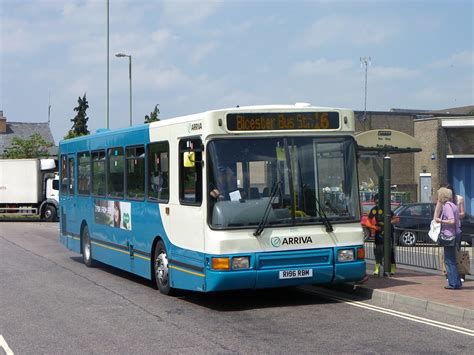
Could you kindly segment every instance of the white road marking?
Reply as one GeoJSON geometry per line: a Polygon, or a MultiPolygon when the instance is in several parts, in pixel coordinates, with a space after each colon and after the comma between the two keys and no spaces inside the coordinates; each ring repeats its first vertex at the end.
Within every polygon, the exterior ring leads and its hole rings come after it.
{"type": "Polygon", "coordinates": [[[323,296],[349,305],[370,310],[389,315],[428,325],[439,328],[459,333],[465,335],[469,336],[474,337],[474,330],[469,329],[425,318],[406,313],[393,310],[373,305],[370,305],[359,301],[355,301],[341,296],[338,296],[328,293],[304,289],[304,291],[317,295],[323,296]]]}
{"type": "Polygon", "coordinates": [[[7,355],[14,355],[13,351],[11,350],[6,341],[2,335],[0,335],[0,348],[3,348],[6,354],[7,355]]]}

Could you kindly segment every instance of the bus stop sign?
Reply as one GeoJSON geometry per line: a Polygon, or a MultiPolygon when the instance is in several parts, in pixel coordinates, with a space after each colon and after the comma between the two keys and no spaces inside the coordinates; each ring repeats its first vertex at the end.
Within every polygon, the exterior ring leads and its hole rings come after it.
{"type": "Polygon", "coordinates": [[[387,129],[380,129],[378,130],[370,130],[356,135],[356,141],[358,146],[358,150],[365,151],[370,151],[390,153],[403,153],[418,152],[422,150],[420,143],[413,137],[405,133],[399,131],[387,129]]]}

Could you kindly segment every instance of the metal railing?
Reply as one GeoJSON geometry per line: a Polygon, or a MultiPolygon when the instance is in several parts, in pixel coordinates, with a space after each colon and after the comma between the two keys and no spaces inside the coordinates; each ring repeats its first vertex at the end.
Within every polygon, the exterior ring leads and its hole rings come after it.
{"type": "MultiPolygon", "coordinates": [[[[443,248],[437,245],[432,242],[430,243],[426,241],[418,241],[412,246],[408,246],[394,245],[395,255],[395,259],[397,264],[412,266],[435,270],[442,270],[442,264],[443,248]]],[[[374,250],[375,248],[375,243],[369,240],[365,242],[365,251],[366,259],[371,260],[375,260],[374,250]]],[[[473,255],[472,247],[463,241],[461,244],[461,249],[466,250],[470,252],[471,260],[473,255]]]]}

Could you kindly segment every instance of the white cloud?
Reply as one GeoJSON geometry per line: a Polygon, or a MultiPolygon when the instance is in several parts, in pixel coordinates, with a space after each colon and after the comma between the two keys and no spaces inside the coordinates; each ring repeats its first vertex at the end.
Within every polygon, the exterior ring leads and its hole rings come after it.
{"type": "Polygon", "coordinates": [[[422,74],[417,70],[410,69],[399,67],[389,67],[377,66],[372,68],[368,67],[370,78],[380,79],[384,80],[391,79],[402,79],[413,78],[422,74]]]}
{"type": "Polygon", "coordinates": [[[474,67],[474,51],[463,51],[461,52],[455,53],[450,56],[446,58],[441,59],[431,64],[431,67],[436,68],[442,68],[452,66],[469,66],[474,67]]]}
{"type": "Polygon", "coordinates": [[[190,59],[193,64],[196,64],[200,62],[210,54],[217,48],[217,44],[214,42],[209,42],[207,43],[197,44],[191,52],[191,54],[190,59]]]}
{"type": "Polygon", "coordinates": [[[142,66],[135,66],[133,70],[133,85],[140,88],[140,90],[169,90],[183,88],[189,88],[194,86],[193,79],[191,78],[181,70],[176,67],[152,69],[142,66]]]}
{"type": "Polygon", "coordinates": [[[313,61],[309,60],[301,62],[295,63],[290,70],[291,74],[298,76],[315,75],[326,75],[330,76],[344,71],[351,68],[354,64],[349,60],[328,60],[324,58],[321,58],[313,61]]]}
{"type": "Polygon", "coordinates": [[[168,21],[166,22],[181,25],[187,25],[201,21],[212,15],[217,9],[220,6],[221,0],[190,0],[186,1],[180,0],[167,0],[163,2],[163,18],[168,21]]]}
{"type": "Polygon", "coordinates": [[[386,19],[382,22],[379,20],[373,20],[369,21],[365,18],[359,18],[347,16],[327,16],[319,19],[312,23],[294,43],[300,47],[319,47],[330,42],[348,43],[359,46],[384,43],[398,32],[397,25],[386,19]]]}

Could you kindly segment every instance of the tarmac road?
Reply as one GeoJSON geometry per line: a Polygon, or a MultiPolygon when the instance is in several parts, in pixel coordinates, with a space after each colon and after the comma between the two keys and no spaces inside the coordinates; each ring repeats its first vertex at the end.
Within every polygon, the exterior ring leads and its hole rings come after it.
{"type": "Polygon", "coordinates": [[[451,327],[437,327],[428,320],[422,322],[395,316],[389,310],[381,312],[363,306],[357,307],[321,295],[313,287],[204,294],[185,292],[179,297],[165,297],[150,286],[149,281],[103,265],[91,269],[84,266],[80,255],[72,253],[58,243],[58,224],[37,222],[21,223],[0,222],[0,259],[2,263],[0,270],[0,347],[7,353],[8,349],[17,354],[66,354],[89,353],[105,354],[194,353],[379,353],[383,352],[408,353],[470,353],[474,344],[474,334],[451,327]]]}

